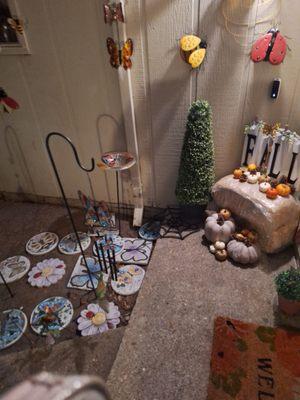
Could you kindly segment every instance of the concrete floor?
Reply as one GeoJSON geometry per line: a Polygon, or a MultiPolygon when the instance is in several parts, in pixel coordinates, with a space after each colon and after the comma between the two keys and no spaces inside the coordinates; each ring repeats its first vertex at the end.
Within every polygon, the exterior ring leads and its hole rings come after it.
{"type": "Polygon", "coordinates": [[[273,302],[276,297],[273,281],[274,275],[281,269],[294,263],[292,248],[271,257],[265,256],[255,268],[240,268],[227,261],[220,264],[202,243],[203,231],[190,236],[182,242],[175,239],[163,239],[158,241],[129,324],[126,329],[119,351],[108,380],[108,385],[114,400],[194,400],[206,399],[214,318],[219,314],[247,321],[270,325],[274,324],[273,302]]]}
{"type": "MultiPolygon", "coordinates": [[[[28,350],[18,344],[0,354],[0,380],[12,384],[17,381],[40,369],[55,370],[59,355],[62,362],[57,364],[58,372],[65,373],[98,373],[106,378],[111,368],[108,383],[113,400],[172,400],[205,400],[209,371],[209,365],[214,318],[218,315],[225,315],[247,321],[268,324],[274,324],[273,302],[275,297],[273,278],[278,271],[294,262],[292,248],[272,257],[264,257],[255,268],[240,268],[228,262],[220,263],[209,252],[202,239],[203,232],[198,232],[181,241],[174,239],[158,240],[128,326],[113,336],[106,335],[86,341],[82,338],[63,340],[74,336],[74,332],[65,333],[63,339],[50,350],[45,349],[43,340],[35,337],[36,349],[28,350]],[[87,357],[79,357],[85,347],[87,357]]],[[[62,207],[21,203],[0,203],[0,224],[2,233],[0,239],[1,260],[15,254],[25,254],[25,243],[33,234],[46,230],[57,232],[60,237],[71,230],[62,207]]],[[[24,300],[27,316],[39,301],[47,297],[48,289],[41,290],[23,286],[22,280],[11,285],[17,295],[11,300],[1,284],[0,288],[1,310],[13,306],[20,306],[24,300]]],[[[67,261],[70,269],[74,265],[70,257],[54,253],[50,256],[59,256],[67,261]]],[[[57,286],[58,294],[66,288],[57,286]]],[[[82,215],[78,215],[78,224],[82,223],[82,215]]],[[[40,261],[38,257],[34,257],[34,262],[40,261]]]]}

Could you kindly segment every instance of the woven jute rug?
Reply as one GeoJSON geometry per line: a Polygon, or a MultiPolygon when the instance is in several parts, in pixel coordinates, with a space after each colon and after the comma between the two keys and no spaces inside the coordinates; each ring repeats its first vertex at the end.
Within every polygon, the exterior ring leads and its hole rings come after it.
{"type": "Polygon", "coordinates": [[[300,332],[262,326],[218,316],[215,321],[213,343],[211,359],[211,367],[207,400],[230,400],[234,399],[241,400],[300,400],[300,332]]]}

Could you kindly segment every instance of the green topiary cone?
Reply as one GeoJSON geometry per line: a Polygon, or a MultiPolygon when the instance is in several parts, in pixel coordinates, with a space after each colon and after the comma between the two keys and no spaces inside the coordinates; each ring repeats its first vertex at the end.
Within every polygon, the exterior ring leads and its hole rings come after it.
{"type": "Polygon", "coordinates": [[[204,100],[198,100],[193,102],[189,110],[187,121],[186,130],[181,156],[181,160],[175,194],[180,205],[204,205],[208,203],[212,186],[214,182],[214,153],[212,133],[212,113],[211,108],[208,102],[204,100]]]}

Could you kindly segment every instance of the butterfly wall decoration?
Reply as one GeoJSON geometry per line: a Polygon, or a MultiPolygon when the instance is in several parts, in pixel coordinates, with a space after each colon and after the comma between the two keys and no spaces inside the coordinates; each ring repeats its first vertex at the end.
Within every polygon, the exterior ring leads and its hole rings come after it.
{"type": "Polygon", "coordinates": [[[13,99],[12,98],[7,96],[7,94],[4,89],[0,87],[0,112],[3,112],[10,113],[14,110],[18,109],[19,108],[19,104],[13,99]]]}
{"type": "Polygon", "coordinates": [[[124,17],[121,3],[115,3],[109,4],[111,3],[107,2],[103,4],[104,19],[105,23],[107,23],[111,24],[115,21],[123,22],[124,24],[124,17]]]}
{"type": "Polygon", "coordinates": [[[108,37],[106,42],[107,44],[107,49],[110,56],[110,62],[111,66],[115,68],[119,68],[121,65],[126,70],[131,68],[132,64],[131,57],[133,53],[133,42],[130,38],[126,40],[122,47],[115,42],[113,38],[109,37],[108,37]]]}
{"type": "Polygon", "coordinates": [[[22,20],[18,18],[7,18],[7,21],[10,27],[18,34],[23,35],[24,33],[24,24],[23,20],[22,20]]]}
{"type": "Polygon", "coordinates": [[[276,65],[280,64],[284,59],[286,54],[287,46],[286,41],[284,37],[277,28],[271,28],[267,33],[256,40],[252,47],[250,56],[252,61],[256,62],[265,61],[269,61],[271,64],[276,65]]]}

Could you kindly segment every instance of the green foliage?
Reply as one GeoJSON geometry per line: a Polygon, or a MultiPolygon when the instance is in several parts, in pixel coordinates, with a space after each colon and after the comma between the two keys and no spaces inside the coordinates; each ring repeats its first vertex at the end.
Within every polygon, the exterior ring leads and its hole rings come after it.
{"type": "Polygon", "coordinates": [[[187,121],[186,130],[181,156],[181,160],[176,189],[175,193],[179,204],[186,205],[204,205],[208,203],[212,186],[214,182],[214,154],[212,132],[212,115],[211,108],[208,102],[204,100],[199,100],[193,102],[189,110],[187,121]]]}
{"type": "Polygon", "coordinates": [[[287,299],[300,301],[300,270],[291,267],[289,270],[281,272],[275,279],[276,288],[279,295],[287,299]]]}

